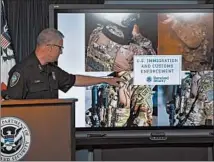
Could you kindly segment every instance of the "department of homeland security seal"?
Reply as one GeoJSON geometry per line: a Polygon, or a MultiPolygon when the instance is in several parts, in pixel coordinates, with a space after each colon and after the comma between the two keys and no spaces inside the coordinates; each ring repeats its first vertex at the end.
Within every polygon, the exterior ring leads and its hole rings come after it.
{"type": "Polygon", "coordinates": [[[21,159],[25,156],[28,151],[30,147],[31,139],[31,134],[29,129],[25,122],[24,123],[21,119],[13,117],[4,117],[2,118],[1,119],[1,161],[17,161],[21,159]]]}

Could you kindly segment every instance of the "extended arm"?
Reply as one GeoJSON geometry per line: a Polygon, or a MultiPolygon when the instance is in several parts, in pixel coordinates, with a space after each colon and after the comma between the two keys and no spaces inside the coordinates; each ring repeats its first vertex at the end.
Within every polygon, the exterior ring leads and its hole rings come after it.
{"type": "Polygon", "coordinates": [[[63,91],[63,92],[67,92],[72,86],[77,86],[82,87],[89,86],[102,83],[106,83],[115,86],[119,86],[119,82],[120,82],[124,81],[120,78],[115,78],[117,77],[112,78],[96,77],[92,76],[80,75],[76,75],[70,74],[61,69],[62,68],[57,67],[57,71],[59,75],[59,89],[63,91]]]}
{"type": "Polygon", "coordinates": [[[80,75],[76,75],[76,78],[74,86],[89,86],[102,83],[106,83],[114,86],[118,86],[120,81],[122,81],[121,78],[108,78],[98,77],[90,76],[80,75]]]}

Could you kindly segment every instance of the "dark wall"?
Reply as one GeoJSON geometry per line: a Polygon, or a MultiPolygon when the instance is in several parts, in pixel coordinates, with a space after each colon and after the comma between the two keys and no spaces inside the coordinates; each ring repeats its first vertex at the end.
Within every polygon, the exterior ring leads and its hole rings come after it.
{"type": "Polygon", "coordinates": [[[34,50],[36,43],[36,38],[40,31],[48,27],[49,25],[49,5],[52,4],[100,4],[104,3],[104,0],[4,0],[5,4],[6,11],[9,29],[10,35],[12,40],[12,44],[15,54],[15,56],[17,63],[24,59],[27,56],[34,50]]]}

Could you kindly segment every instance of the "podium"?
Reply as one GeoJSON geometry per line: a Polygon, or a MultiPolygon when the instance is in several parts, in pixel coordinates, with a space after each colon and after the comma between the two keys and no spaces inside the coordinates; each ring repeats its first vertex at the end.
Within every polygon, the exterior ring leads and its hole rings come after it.
{"type": "Polygon", "coordinates": [[[77,99],[42,99],[38,100],[9,100],[1,102],[1,144],[3,148],[1,151],[1,161],[13,161],[17,160],[22,161],[74,161],[75,159],[75,103],[77,99]]]}

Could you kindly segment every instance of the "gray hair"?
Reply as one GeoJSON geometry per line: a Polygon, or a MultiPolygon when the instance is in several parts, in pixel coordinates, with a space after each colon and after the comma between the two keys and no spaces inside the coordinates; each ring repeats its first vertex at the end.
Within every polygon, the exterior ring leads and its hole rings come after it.
{"type": "Polygon", "coordinates": [[[54,42],[59,41],[64,38],[64,35],[59,31],[53,28],[46,28],[48,29],[43,29],[45,30],[41,31],[37,38],[37,45],[44,45],[49,43],[53,43],[54,42]]]}

